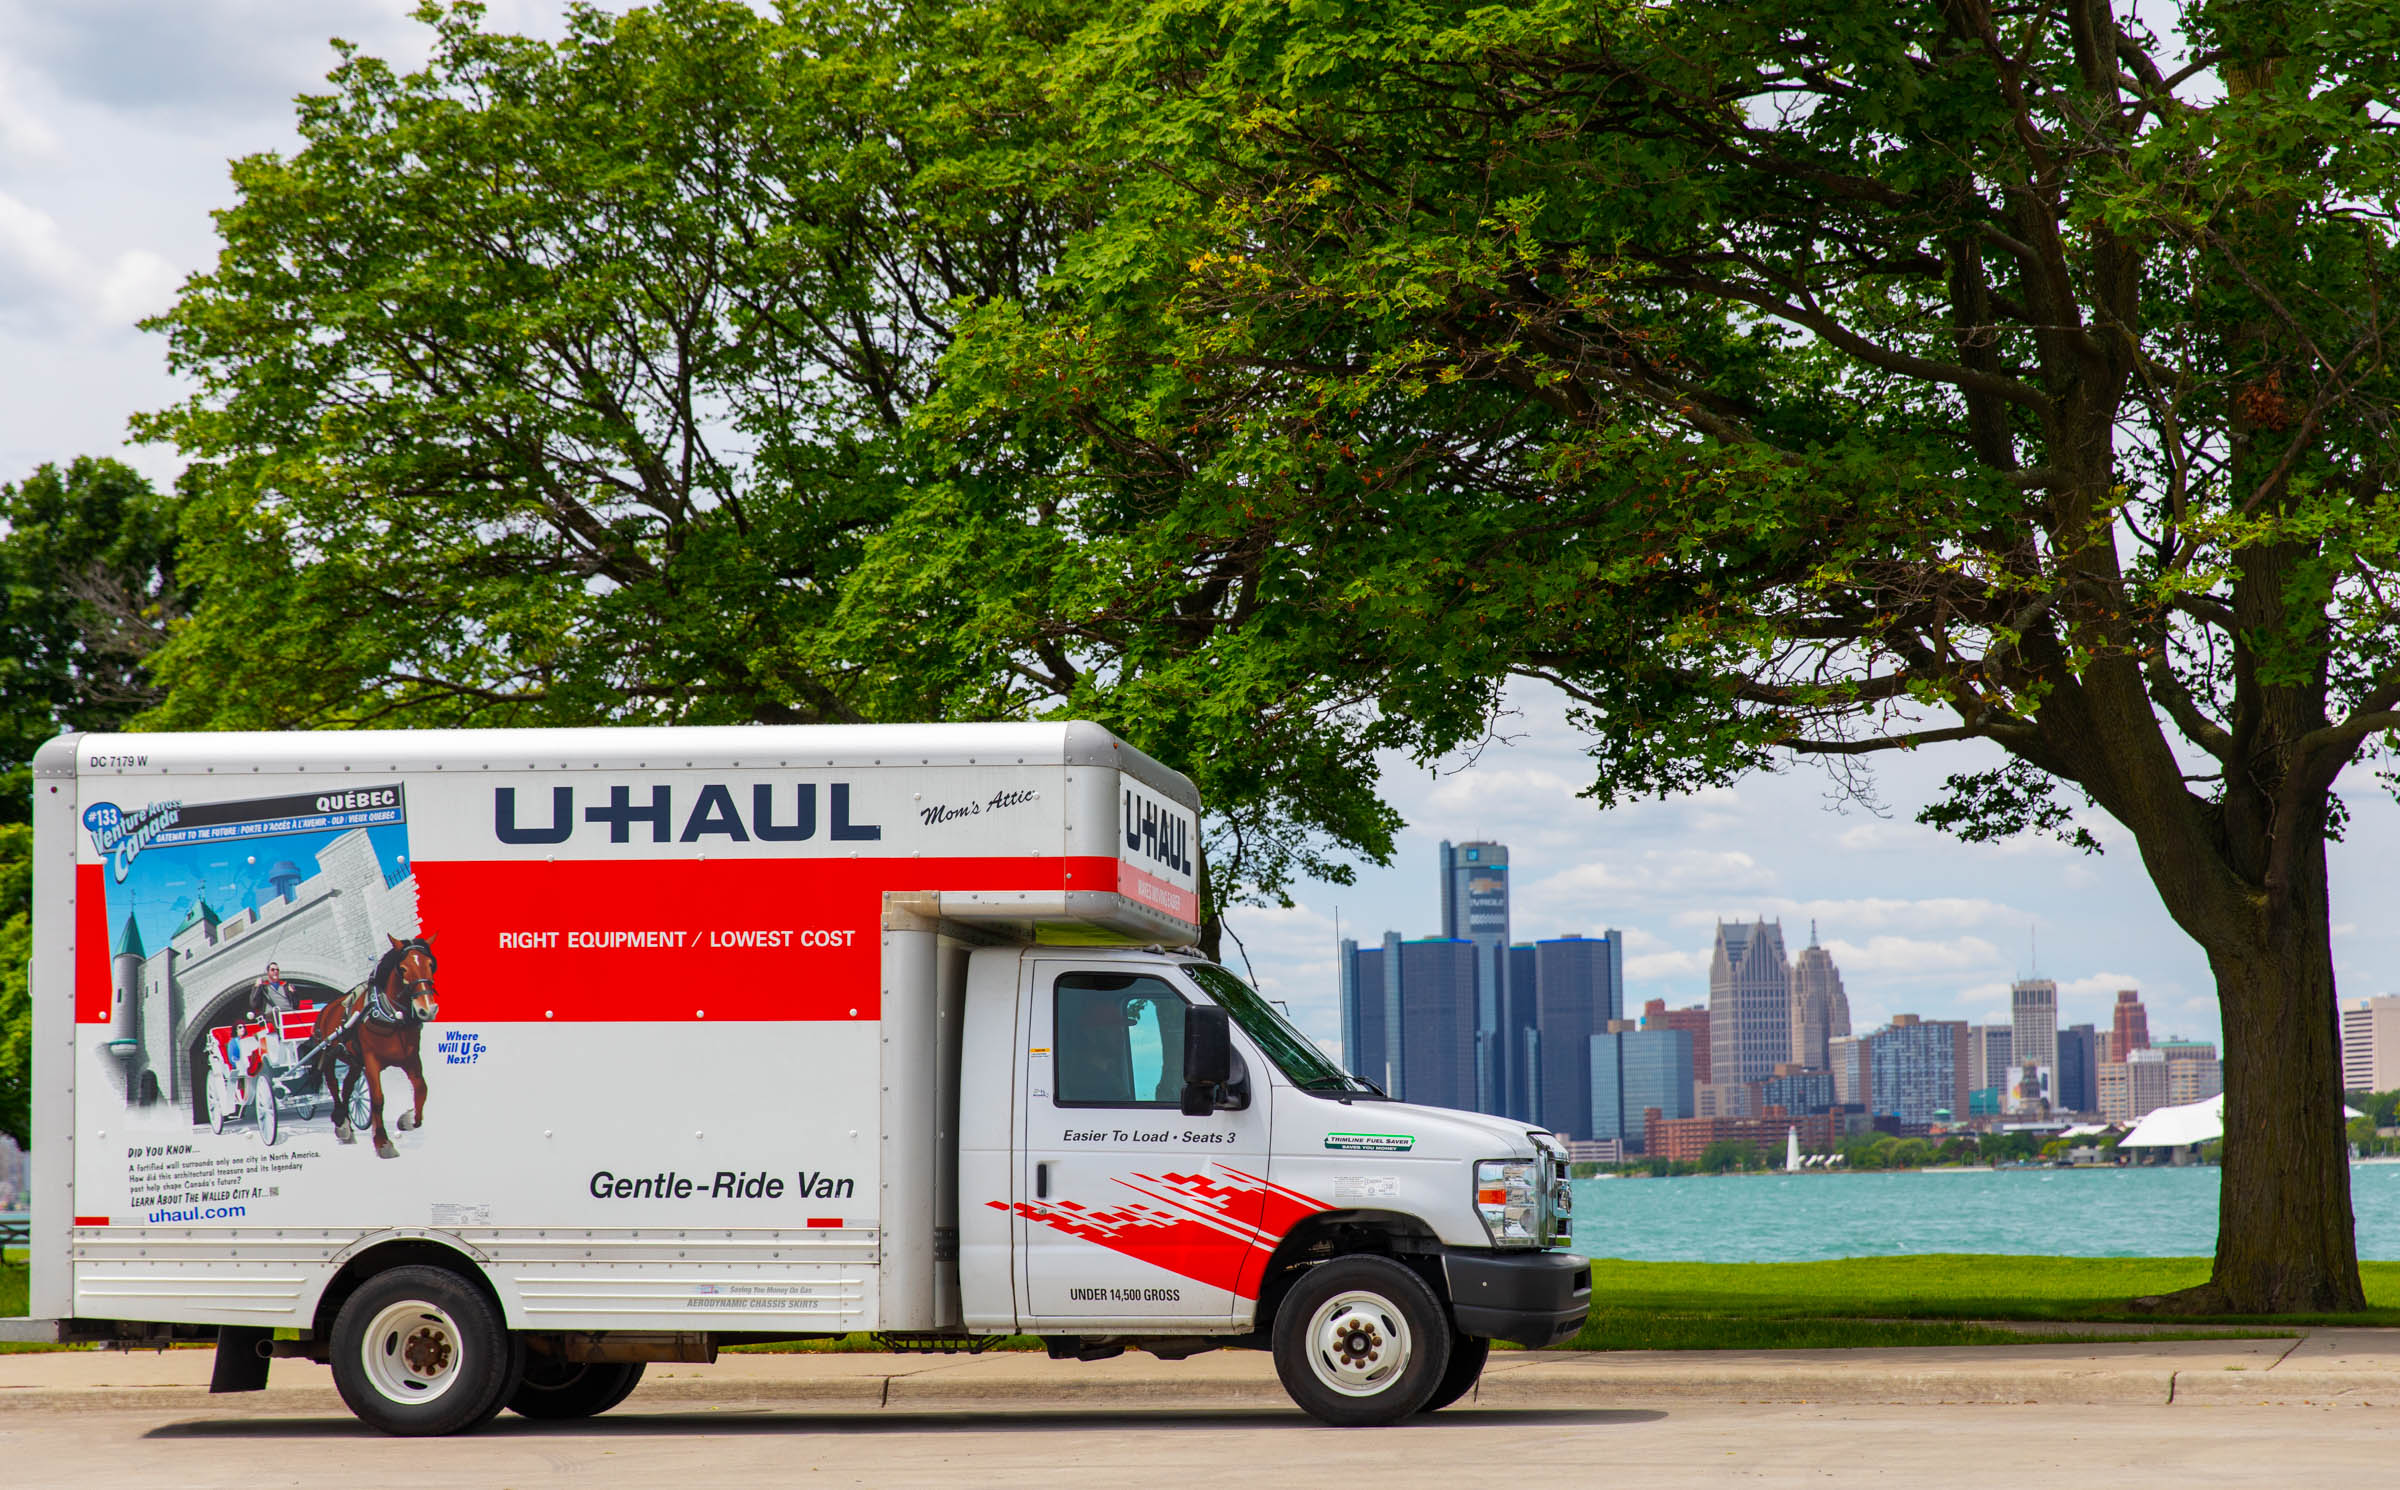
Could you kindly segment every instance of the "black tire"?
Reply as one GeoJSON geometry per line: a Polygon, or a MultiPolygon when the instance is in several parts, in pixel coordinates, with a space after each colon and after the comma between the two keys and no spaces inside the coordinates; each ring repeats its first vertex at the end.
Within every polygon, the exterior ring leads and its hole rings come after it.
{"type": "Polygon", "coordinates": [[[507,1406],[519,1415],[533,1419],[575,1419],[596,1416],[621,1403],[638,1385],[645,1369],[642,1363],[575,1363],[538,1355],[531,1360],[522,1381],[507,1406]]]}
{"type": "Polygon", "coordinates": [[[1445,1308],[1423,1280],[1403,1264],[1380,1255],[1340,1257],[1311,1269],[1285,1297],[1277,1311],[1273,1331],[1273,1354],[1280,1380],[1295,1403],[1320,1421],[1337,1426],[1373,1426],[1401,1421],[1422,1409],[1445,1378],[1456,1333],[1445,1308]]]}
{"type": "Polygon", "coordinates": [[[1419,1411],[1429,1413],[1440,1410],[1458,1401],[1473,1389],[1488,1359],[1491,1341],[1462,1335],[1454,1338],[1448,1366],[1431,1396],[1419,1411]]]}
{"type": "Polygon", "coordinates": [[[332,1374],[343,1399],[360,1421],[394,1436],[439,1436],[465,1431],[489,1419],[523,1357],[523,1345],[505,1329],[499,1311],[480,1289],[456,1273],[434,1266],[411,1265],[392,1268],[371,1277],[345,1302],[335,1320],[332,1342],[332,1374]]]}
{"type": "Polygon", "coordinates": [[[521,1333],[512,1331],[508,1333],[510,1353],[500,1386],[475,1422],[469,1426],[470,1431],[491,1421],[509,1404],[523,1383],[532,1358],[521,1333]]]}

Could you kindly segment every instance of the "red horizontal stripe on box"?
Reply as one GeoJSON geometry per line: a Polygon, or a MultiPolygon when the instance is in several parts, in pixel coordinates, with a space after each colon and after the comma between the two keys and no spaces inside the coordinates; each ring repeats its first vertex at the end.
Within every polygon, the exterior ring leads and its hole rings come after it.
{"type": "Polygon", "coordinates": [[[1096,857],[921,859],[658,859],[420,862],[415,866],[421,931],[437,954],[437,1027],[471,1027],[475,1022],[869,1020],[880,1018],[882,896],[889,891],[1047,891],[1114,884],[1114,860],[1096,857]],[[576,933],[655,935],[662,945],[570,946],[576,933]],[[551,935],[547,946],[502,946],[527,933],[551,935]],[[779,945],[755,945],[759,932],[789,933],[779,945]]]}
{"type": "Polygon", "coordinates": [[[73,1219],[73,1225],[80,1227],[105,1227],[110,1225],[110,1218],[105,1216],[78,1216],[73,1219]]]}
{"type": "Polygon", "coordinates": [[[843,1224],[842,1218],[810,1218],[806,1225],[811,1228],[821,1228],[840,1229],[843,1224]]]}
{"type": "MultiPolygon", "coordinates": [[[[470,1029],[478,1022],[700,1022],[879,1019],[882,897],[886,892],[1115,890],[1152,906],[1189,895],[1104,856],[1045,857],[708,859],[631,857],[506,861],[419,861],[414,865],[420,928],[437,954],[435,1027],[470,1029]],[[653,945],[569,946],[574,933],[646,936],[653,945]],[[503,947],[502,937],[547,936],[549,945],[503,947]],[[789,932],[782,945],[758,945],[758,932],[789,932]]],[[[112,1016],[104,869],[83,864],[77,874],[77,1022],[105,1025],[112,1016]]],[[[373,971],[371,965],[321,971],[339,987],[363,983],[373,971]]]]}

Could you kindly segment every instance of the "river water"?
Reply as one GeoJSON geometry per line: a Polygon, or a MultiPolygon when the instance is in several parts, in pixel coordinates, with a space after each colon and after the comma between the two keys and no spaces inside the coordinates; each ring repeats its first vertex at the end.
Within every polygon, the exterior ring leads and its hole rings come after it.
{"type": "MultiPolygon", "coordinates": [[[[2210,1255],[2215,1244],[2219,1169],[2198,1166],[2182,1168],[1976,1170],[1575,1180],[1575,1249],[1589,1256],[1654,1261],[1786,1261],[1920,1253],[1981,1253],[2129,1257],[2210,1255]]],[[[2351,1168],[2360,1257],[2400,1260],[2400,1163],[2362,1163],[2351,1168]]]]}

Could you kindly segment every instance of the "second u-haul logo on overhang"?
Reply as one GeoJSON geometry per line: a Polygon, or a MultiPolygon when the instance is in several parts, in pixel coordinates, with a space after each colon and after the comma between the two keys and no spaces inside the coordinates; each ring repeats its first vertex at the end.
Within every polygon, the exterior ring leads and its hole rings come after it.
{"type": "Polygon", "coordinates": [[[1194,868],[1191,856],[1191,819],[1187,814],[1130,785],[1123,790],[1123,857],[1144,859],[1178,875],[1190,877],[1194,868]]]}

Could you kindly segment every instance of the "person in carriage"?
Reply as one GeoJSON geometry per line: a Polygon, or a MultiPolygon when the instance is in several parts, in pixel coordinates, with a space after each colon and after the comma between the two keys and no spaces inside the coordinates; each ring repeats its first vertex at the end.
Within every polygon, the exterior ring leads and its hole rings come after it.
{"type": "Polygon", "coordinates": [[[253,982],[242,1018],[235,1026],[225,1043],[226,1062],[245,1100],[248,1093],[252,1052],[280,1033],[280,1016],[294,1007],[293,992],[276,963],[270,961],[263,976],[253,982]]]}

